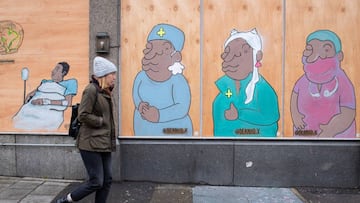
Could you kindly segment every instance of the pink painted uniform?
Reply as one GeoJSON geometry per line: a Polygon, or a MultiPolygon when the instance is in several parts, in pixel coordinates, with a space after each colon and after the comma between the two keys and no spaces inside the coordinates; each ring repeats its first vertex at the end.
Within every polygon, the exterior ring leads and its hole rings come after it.
{"type": "MultiPolygon", "coordinates": [[[[298,94],[298,109],[301,114],[305,115],[304,121],[306,124],[305,130],[317,131],[318,135],[321,130],[319,129],[320,124],[327,124],[333,116],[340,112],[340,107],[347,107],[355,110],[356,103],[355,98],[354,88],[351,82],[344,72],[343,70],[339,70],[337,75],[335,79],[328,83],[323,85],[321,92],[317,91],[316,84],[310,82],[304,75],[297,81],[293,90],[294,92],[298,94]]],[[[355,138],[356,136],[355,119],[347,130],[335,136],[337,138],[355,138]]]]}

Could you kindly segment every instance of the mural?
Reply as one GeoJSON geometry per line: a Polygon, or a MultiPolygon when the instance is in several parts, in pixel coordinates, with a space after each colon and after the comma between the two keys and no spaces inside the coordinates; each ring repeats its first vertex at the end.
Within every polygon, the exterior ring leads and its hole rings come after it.
{"type": "Polygon", "coordinates": [[[142,70],[137,74],[133,84],[133,88],[132,95],[135,106],[133,127],[135,136],[153,136],[176,135],[191,136],[193,132],[191,119],[189,115],[189,111],[191,100],[190,88],[188,83],[182,73],[185,67],[181,63],[182,57],[181,53],[184,44],[185,36],[182,30],[170,24],[158,24],[153,27],[147,38],[147,42],[146,47],[143,51],[144,55],[142,59],[142,70]]]}
{"type": "Polygon", "coordinates": [[[63,122],[64,118],[64,112],[68,107],[72,105],[72,98],[77,94],[78,86],[76,79],[71,79],[63,80],[69,71],[70,67],[67,62],[59,62],[54,68],[51,73],[51,80],[44,79],[37,88],[29,93],[24,100],[24,105],[22,105],[20,109],[13,118],[13,122],[14,128],[25,130],[55,130],[59,128],[63,122]]]}
{"type": "Polygon", "coordinates": [[[259,73],[259,69],[262,65],[261,62],[263,55],[261,38],[256,29],[246,32],[240,32],[234,29],[230,34],[229,38],[225,41],[223,53],[221,55],[222,61],[222,71],[226,74],[215,82],[218,89],[219,93],[213,102],[213,108],[214,136],[255,136],[274,137],[277,135],[279,115],[278,100],[276,93],[269,83],[259,73]]]}
{"type": "Polygon", "coordinates": [[[13,21],[5,20],[7,21],[0,21],[0,55],[12,54],[13,53],[17,52],[22,43],[24,35],[24,33],[23,29],[21,25],[13,21]]]}
{"type": "MultiPolygon", "coordinates": [[[[360,61],[356,59],[360,48],[359,31],[344,22],[359,21],[359,1],[328,1],[324,0],[290,1],[272,0],[266,3],[259,0],[229,0],[224,3],[216,0],[175,2],[169,1],[144,1],[122,0],[121,6],[120,39],[121,65],[119,85],[119,136],[197,136],[206,138],[227,136],[232,138],[255,137],[305,138],[356,138],[356,125],[360,118],[356,109],[360,83],[358,79],[360,61]],[[330,12],[337,15],[322,15],[330,12]]],[[[0,130],[2,134],[15,133],[37,134],[49,130],[48,134],[66,134],[71,112],[68,107],[82,98],[77,92],[88,84],[90,51],[93,41],[89,39],[89,25],[90,5],[81,1],[75,3],[59,5],[51,1],[41,0],[36,4],[19,4],[13,7],[10,0],[2,0],[0,8],[3,17],[0,21],[0,76],[1,80],[0,97],[4,100],[0,110],[0,130]],[[54,64],[65,59],[71,66],[71,73],[62,76],[60,83],[49,77],[54,64]],[[32,80],[27,79],[29,70],[32,80]]],[[[113,36],[111,40],[114,54],[118,49],[117,38],[113,36]]]]}
{"type": "Polygon", "coordinates": [[[27,1],[17,5],[8,0],[0,0],[0,9],[0,96],[2,103],[0,110],[0,134],[43,135],[65,135],[68,131],[71,114],[71,104],[78,103],[82,97],[77,92],[84,88],[89,82],[89,3],[83,1],[68,3],[56,3],[45,0],[27,1]],[[71,65],[68,73],[63,75],[61,81],[52,78],[51,73],[57,64],[64,61],[71,65]],[[73,77],[73,82],[64,82],[73,77]]]}
{"type": "Polygon", "coordinates": [[[354,88],[352,83],[344,71],[341,67],[341,63],[344,57],[340,38],[333,32],[329,30],[318,30],[307,36],[306,44],[302,59],[304,74],[296,81],[291,97],[291,112],[294,128],[294,136],[300,136],[350,138],[356,138],[355,119],[355,113],[356,105],[354,88]]]}

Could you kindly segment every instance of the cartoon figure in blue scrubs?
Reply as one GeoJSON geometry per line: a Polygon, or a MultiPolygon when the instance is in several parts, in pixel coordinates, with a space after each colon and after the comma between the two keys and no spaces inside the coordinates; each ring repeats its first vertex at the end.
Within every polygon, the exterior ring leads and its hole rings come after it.
{"type": "Polygon", "coordinates": [[[192,126],[192,122],[189,115],[189,111],[191,99],[189,84],[182,74],[184,67],[181,63],[182,57],[181,53],[184,43],[184,33],[178,28],[172,25],[166,24],[157,24],[148,35],[146,47],[143,51],[144,55],[142,62],[142,70],[136,76],[133,86],[133,100],[135,105],[134,118],[134,132],[135,136],[171,136],[173,135],[192,136],[193,131],[192,126]]]}
{"type": "Polygon", "coordinates": [[[276,93],[269,83],[259,74],[258,70],[261,66],[262,55],[263,57],[261,39],[256,30],[256,28],[248,32],[241,32],[233,30],[224,45],[224,51],[221,56],[223,60],[222,71],[226,74],[218,79],[215,83],[219,91],[219,93],[213,102],[213,110],[214,136],[223,136],[252,137],[256,136],[263,137],[274,137],[277,135],[279,115],[278,100],[276,93]]]}

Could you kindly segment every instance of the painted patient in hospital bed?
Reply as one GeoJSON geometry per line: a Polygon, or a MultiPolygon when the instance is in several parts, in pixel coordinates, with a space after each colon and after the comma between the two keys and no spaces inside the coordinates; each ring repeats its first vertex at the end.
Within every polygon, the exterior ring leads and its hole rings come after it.
{"type": "Polygon", "coordinates": [[[15,128],[26,130],[57,130],[63,123],[64,112],[67,108],[67,107],[72,105],[72,99],[77,93],[78,86],[76,79],[72,79],[64,80],[64,76],[68,73],[70,66],[65,62],[59,62],[52,71],[51,80],[42,80],[38,88],[28,94],[26,98],[26,102],[20,109],[13,118],[13,124],[15,128]]]}

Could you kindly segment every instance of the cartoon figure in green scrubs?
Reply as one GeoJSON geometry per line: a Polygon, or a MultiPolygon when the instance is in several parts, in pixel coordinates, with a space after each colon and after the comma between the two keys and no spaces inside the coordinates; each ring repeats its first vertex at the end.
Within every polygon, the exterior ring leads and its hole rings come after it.
{"type": "Polygon", "coordinates": [[[260,137],[276,137],[277,133],[279,116],[278,99],[276,93],[269,83],[259,74],[258,70],[261,66],[262,55],[263,57],[261,39],[256,30],[256,28],[248,32],[241,32],[233,30],[224,45],[224,51],[221,56],[223,60],[222,71],[226,74],[218,79],[215,83],[218,88],[219,93],[213,102],[213,110],[214,136],[260,137]]]}

